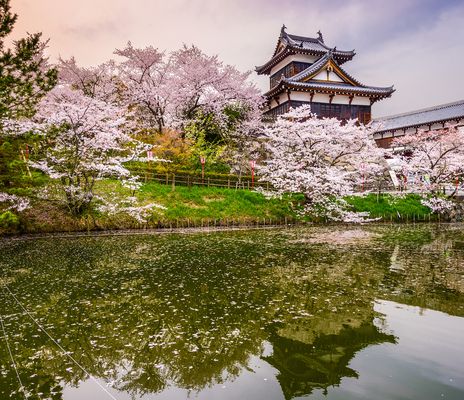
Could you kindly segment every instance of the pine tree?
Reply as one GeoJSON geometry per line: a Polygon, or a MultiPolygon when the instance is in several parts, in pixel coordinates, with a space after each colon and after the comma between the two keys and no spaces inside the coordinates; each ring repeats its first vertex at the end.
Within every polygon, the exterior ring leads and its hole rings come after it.
{"type": "Polygon", "coordinates": [[[44,52],[47,42],[42,41],[42,33],[29,34],[24,38],[14,42],[12,48],[6,47],[6,39],[12,31],[18,16],[10,11],[10,0],[0,0],[0,187],[12,187],[22,183],[24,179],[29,180],[25,165],[26,151],[26,137],[22,136],[7,134],[3,128],[4,121],[18,119],[34,115],[36,107],[43,96],[57,84],[57,71],[48,65],[44,52]]]}

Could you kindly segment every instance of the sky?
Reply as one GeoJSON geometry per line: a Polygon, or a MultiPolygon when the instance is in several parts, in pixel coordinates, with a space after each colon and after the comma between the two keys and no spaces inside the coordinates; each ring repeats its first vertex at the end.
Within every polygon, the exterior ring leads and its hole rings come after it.
{"type": "MultiPolygon", "coordinates": [[[[79,63],[85,66],[95,65],[114,57],[114,48],[123,48],[129,39],[137,48],[151,45],[169,53],[185,44],[194,44],[210,55],[218,55],[223,62],[234,65],[241,71],[250,71],[269,60],[274,50],[282,24],[286,24],[288,33],[316,37],[316,32],[321,29],[326,44],[341,50],[357,50],[355,58],[343,66],[349,73],[365,84],[375,86],[395,86],[396,91],[391,98],[375,103],[372,110],[374,118],[464,99],[464,0],[213,0],[11,0],[11,9],[20,16],[11,37],[20,38],[27,32],[43,32],[44,37],[50,39],[48,51],[52,62],[60,56],[64,58],[75,56],[79,63]]],[[[250,77],[263,92],[268,89],[269,79],[253,72],[250,77]]]]}

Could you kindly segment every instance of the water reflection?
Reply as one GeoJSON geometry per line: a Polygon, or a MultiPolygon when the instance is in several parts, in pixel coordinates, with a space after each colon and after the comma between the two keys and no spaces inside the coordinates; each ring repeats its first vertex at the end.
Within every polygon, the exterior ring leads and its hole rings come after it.
{"type": "MultiPolygon", "coordinates": [[[[464,316],[464,296],[462,246],[464,235],[460,228],[415,227],[373,227],[335,232],[320,228],[258,232],[219,233],[207,235],[184,235],[62,239],[6,242],[1,245],[1,284],[6,286],[1,293],[1,308],[6,334],[0,342],[0,399],[24,398],[6,344],[8,340],[22,383],[31,399],[68,399],[88,397],[113,398],[237,398],[252,394],[253,398],[290,399],[301,396],[338,396],[333,387],[348,388],[351,382],[363,383],[372,365],[365,371],[356,364],[359,355],[371,349],[400,347],[404,333],[389,325],[388,313],[378,307],[378,298],[445,312],[450,315],[464,316]],[[8,292],[9,288],[44,330],[39,328],[8,292]],[[43,331],[54,338],[70,354],[64,354],[43,331]],[[94,383],[86,372],[96,379],[110,394],[94,383]]],[[[464,393],[464,384],[458,383],[455,389],[464,393]]],[[[417,322],[406,329],[417,330],[417,322]]],[[[442,363],[436,367],[442,371],[446,366],[442,363]]]]}
{"type": "Polygon", "coordinates": [[[281,386],[285,399],[292,399],[298,396],[310,394],[316,389],[324,389],[324,393],[327,393],[327,387],[340,384],[342,378],[347,377],[358,378],[358,373],[348,366],[355,354],[360,350],[370,345],[388,342],[395,343],[395,337],[382,332],[370,322],[365,321],[360,327],[354,328],[347,326],[343,327],[337,335],[322,335],[310,343],[294,340],[276,335],[271,337],[271,342],[273,346],[273,355],[262,358],[279,371],[277,378],[281,386]]]}

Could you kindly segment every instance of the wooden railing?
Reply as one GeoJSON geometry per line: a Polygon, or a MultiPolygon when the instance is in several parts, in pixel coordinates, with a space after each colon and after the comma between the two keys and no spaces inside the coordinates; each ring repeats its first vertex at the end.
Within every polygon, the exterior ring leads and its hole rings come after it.
{"type": "Polygon", "coordinates": [[[129,168],[133,174],[138,175],[140,179],[146,182],[152,181],[167,185],[178,186],[200,186],[224,188],[235,189],[242,189],[251,190],[260,187],[269,191],[272,187],[268,182],[262,182],[258,180],[259,178],[252,179],[252,176],[226,175],[218,175],[220,174],[211,175],[207,174],[203,177],[197,174],[184,172],[171,172],[161,173],[157,171],[150,171],[150,169],[146,169],[134,167],[135,168],[129,168]]]}

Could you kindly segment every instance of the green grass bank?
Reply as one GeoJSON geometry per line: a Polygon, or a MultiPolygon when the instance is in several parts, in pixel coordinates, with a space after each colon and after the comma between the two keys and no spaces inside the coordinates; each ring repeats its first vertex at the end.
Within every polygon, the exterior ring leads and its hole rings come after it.
{"type": "MultiPolygon", "coordinates": [[[[177,186],[173,189],[171,185],[150,182],[145,184],[135,194],[140,205],[155,203],[165,206],[165,210],[154,210],[145,224],[124,213],[110,215],[93,210],[78,218],[71,216],[58,197],[45,200],[38,198],[33,200],[29,209],[19,214],[0,215],[0,234],[42,233],[99,230],[203,227],[210,226],[244,226],[291,224],[300,222],[323,223],[327,222],[308,216],[303,218],[298,215],[304,196],[296,195],[269,199],[260,193],[248,190],[193,186],[177,186]]],[[[408,195],[403,197],[369,194],[371,195],[348,197],[347,201],[355,211],[368,211],[373,218],[381,218],[381,221],[390,222],[434,221],[436,216],[430,214],[430,210],[421,204],[419,195],[408,195]]],[[[97,195],[107,199],[116,198],[124,198],[132,194],[117,181],[98,182],[97,195]]]]}

